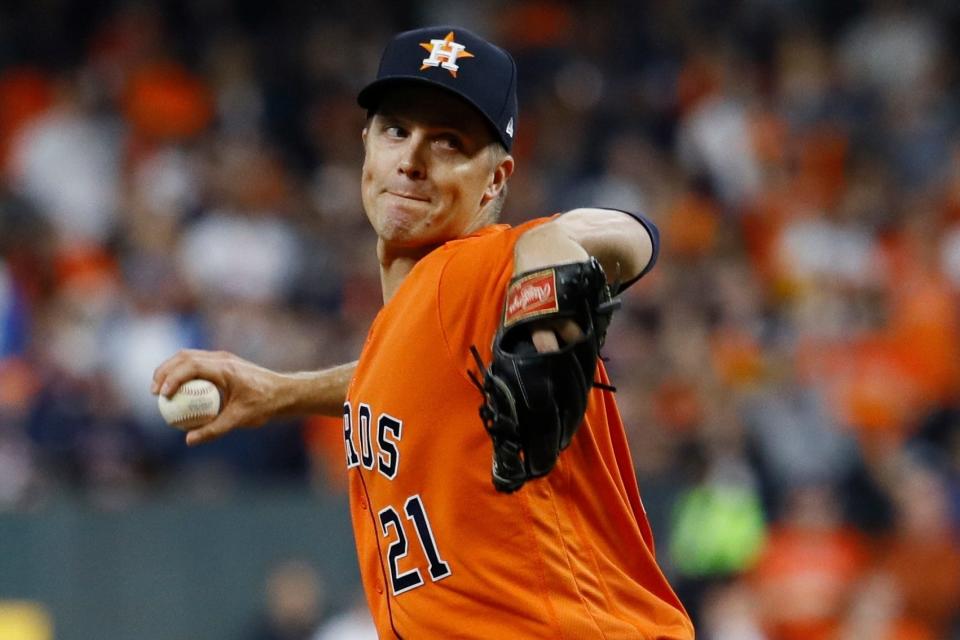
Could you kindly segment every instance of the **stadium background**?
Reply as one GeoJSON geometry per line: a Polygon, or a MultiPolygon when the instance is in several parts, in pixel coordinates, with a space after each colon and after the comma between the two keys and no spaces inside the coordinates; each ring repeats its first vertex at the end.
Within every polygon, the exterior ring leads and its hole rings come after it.
{"type": "Polygon", "coordinates": [[[153,367],[182,346],[225,349],[283,371],[314,368],[353,359],[381,299],[372,237],[357,194],[363,115],[353,102],[391,32],[438,21],[468,26],[509,48],[519,62],[521,105],[508,222],[589,203],[644,211],[660,224],[664,242],[659,266],[627,295],[606,347],[661,561],[698,623],[699,637],[722,639],[865,638],[898,640],[960,638],[960,369],[960,77],[960,10],[955,2],[700,1],[571,3],[551,0],[269,2],[213,0],[148,2],[42,0],[3,2],[0,16],[0,636],[7,640],[62,638],[266,638],[364,637],[355,563],[343,495],[342,443],[337,421],[288,421],[189,451],[159,419],[148,389],[153,367]]]}

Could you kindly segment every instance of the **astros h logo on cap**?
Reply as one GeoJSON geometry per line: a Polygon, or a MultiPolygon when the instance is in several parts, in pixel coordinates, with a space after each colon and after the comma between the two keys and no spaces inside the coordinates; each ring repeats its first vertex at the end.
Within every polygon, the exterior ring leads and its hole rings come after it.
{"type": "Polygon", "coordinates": [[[442,66],[442,68],[447,69],[453,77],[457,77],[459,66],[455,61],[460,58],[473,58],[474,54],[466,50],[466,46],[454,41],[454,32],[450,31],[443,39],[433,39],[428,43],[418,43],[431,54],[424,60],[420,70],[424,70],[430,67],[442,66]]]}
{"type": "Polygon", "coordinates": [[[396,34],[387,45],[381,57],[376,79],[361,90],[357,98],[359,105],[371,111],[377,108],[384,93],[401,84],[422,84],[440,88],[456,95],[478,111],[491,126],[497,140],[509,151],[512,146],[517,117],[517,76],[515,62],[509,53],[466,29],[452,26],[434,26],[396,34]]]}

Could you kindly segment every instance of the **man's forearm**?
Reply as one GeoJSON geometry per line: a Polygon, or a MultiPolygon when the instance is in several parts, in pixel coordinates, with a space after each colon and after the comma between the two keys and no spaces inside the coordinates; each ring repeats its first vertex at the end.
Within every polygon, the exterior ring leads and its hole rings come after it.
{"type": "Polygon", "coordinates": [[[555,221],[566,231],[569,236],[584,248],[586,252],[599,260],[610,280],[623,282],[631,280],[640,274],[651,260],[653,251],[653,242],[646,228],[629,215],[619,211],[604,209],[575,209],[564,214],[555,221]]]}
{"type": "Polygon", "coordinates": [[[586,259],[584,254],[597,257],[611,281],[627,282],[639,275],[650,262],[653,252],[653,242],[646,228],[628,215],[619,211],[602,209],[577,209],[568,212],[547,223],[529,230],[519,238],[515,250],[515,271],[519,273],[562,261],[586,259]]]}
{"type": "Polygon", "coordinates": [[[276,393],[278,405],[277,411],[278,415],[293,415],[316,414],[334,417],[341,416],[349,384],[356,370],[357,361],[321,370],[278,374],[276,393]]]}

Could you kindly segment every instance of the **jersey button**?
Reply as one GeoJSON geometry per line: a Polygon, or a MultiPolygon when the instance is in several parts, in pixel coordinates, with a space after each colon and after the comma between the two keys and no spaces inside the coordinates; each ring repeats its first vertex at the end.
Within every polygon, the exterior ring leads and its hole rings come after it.
{"type": "Polygon", "coordinates": [[[361,498],[359,502],[361,509],[366,510],[367,508],[367,503],[365,499],[361,498]]]}
{"type": "Polygon", "coordinates": [[[375,588],[376,592],[381,595],[383,594],[383,587],[382,585],[378,583],[375,588]]]}

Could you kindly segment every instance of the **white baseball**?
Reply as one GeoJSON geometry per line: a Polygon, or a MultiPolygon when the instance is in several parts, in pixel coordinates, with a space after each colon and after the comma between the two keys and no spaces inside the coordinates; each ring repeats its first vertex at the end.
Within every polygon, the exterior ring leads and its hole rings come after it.
{"type": "Polygon", "coordinates": [[[179,388],[169,399],[162,395],[158,395],[158,408],[165,421],[170,425],[179,429],[186,431],[202,426],[217,416],[220,410],[221,402],[221,396],[218,387],[211,382],[203,379],[194,379],[182,384],[179,388]]]}

